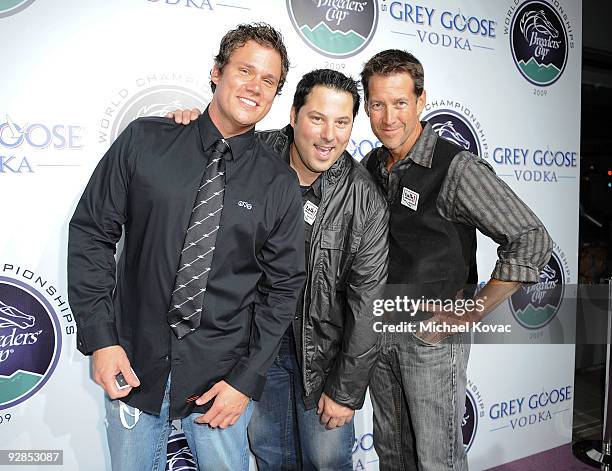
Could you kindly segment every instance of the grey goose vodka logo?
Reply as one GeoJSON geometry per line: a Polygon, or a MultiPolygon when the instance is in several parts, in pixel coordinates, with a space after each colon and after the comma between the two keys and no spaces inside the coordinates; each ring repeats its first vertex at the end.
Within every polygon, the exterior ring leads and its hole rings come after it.
{"type": "Polygon", "coordinates": [[[342,58],[353,56],[365,48],[372,38],[376,29],[378,18],[378,6],[376,0],[287,0],[287,9],[294,27],[306,44],[321,54],[329,57],[342,58]]]}
{"type": "Polygon", "coordinates": [[[517,11],[512,20],[510,28],[510,44],[514,61],[521,74],[531,83],[538,86],[548,86],[557,81],[564,71],[567,62],[568,52],[568,38],[566,28],[558,13],[545,1],[536,0],[525,2],[517,11]]]}

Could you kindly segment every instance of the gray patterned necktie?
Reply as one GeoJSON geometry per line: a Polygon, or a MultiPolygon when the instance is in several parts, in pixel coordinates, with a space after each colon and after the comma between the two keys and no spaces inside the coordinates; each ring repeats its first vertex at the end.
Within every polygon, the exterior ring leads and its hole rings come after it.
{"type": "Polygon", "coordinates": [[[167,320],[176,336],[180,339],[197,329],[200,325],[204,296],[211,267],[223,205],[225,181],[225,162],[224,155],[229,151],[229,147],[225,139],[220,139],[214,143],[214,150],[204,173],[190,219],[181,255],[170,305],[167,316],[167,320]]]}

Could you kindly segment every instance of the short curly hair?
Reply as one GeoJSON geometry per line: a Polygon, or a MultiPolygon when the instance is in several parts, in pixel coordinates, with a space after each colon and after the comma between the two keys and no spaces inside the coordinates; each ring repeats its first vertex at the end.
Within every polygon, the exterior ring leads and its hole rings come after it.
{"type": "MultiPolygon", "coordinates": [[[[285,82],[290,64],[287,52],[281,33],[268,24],[260,22],[258,23],[242,24],[238,25],[236,29],[231,30],[225,34],[221,41],[218,53],[214,58],[215,64],[221,73],[225,65],[229,62],[231,54],[238,48],[242,47],[250,40],[257,42],[259,45],[271,48],[277,51],[281,58],[281,75],[276,92],[277,96],[280,93],[285,82]]],[[[216,86],[211,80],[211,88],[214,94],[216,86]]]]}

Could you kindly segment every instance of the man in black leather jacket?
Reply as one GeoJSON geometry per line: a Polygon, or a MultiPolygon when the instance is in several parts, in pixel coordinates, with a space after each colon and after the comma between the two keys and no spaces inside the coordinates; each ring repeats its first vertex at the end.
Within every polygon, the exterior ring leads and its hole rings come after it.
{"type": "MultiPolygon", "coordinates": [[[[378,354],[378,335],[373,328],[373,301],[381,297],[387,274],[388,240],[388,216],[386,203],[365,169],[346,152],[354,119],[359,108],[360,99],[355,81],[336,71],[322,69],[306,73],[297,86],[291,111],[291,124],[280,130],[260,132],[259,137],[272,147],[298,173],[304,204],[307,281],[299,302],[293,325],[284,336],[279,353],[267,375],[267,381],[261,400],[256,404],[249,428],[251,448],[257,460],[259,470],[312,469],[352,470],[353,418],[354,410],[361,408],[378,354]]],[[[177,113],[176,122],[188,121],[189,113],[177,113]]]]}

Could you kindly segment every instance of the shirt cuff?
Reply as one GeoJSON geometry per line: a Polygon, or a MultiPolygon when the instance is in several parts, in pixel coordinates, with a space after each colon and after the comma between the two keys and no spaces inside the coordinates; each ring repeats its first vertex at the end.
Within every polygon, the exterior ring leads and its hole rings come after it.
{"type": "Polygon", "coordinates": [[[230,385],[250,398],[259,401],[264,388],[266,380],[265,376],[263,376],[251,370],[243,360],[240,360],[234,367],[230,373],[223,379],[230,385]]]}
{"type": "Polygon", "coordinates": [[[77,337],[77,349],[85,355],[90,355],[96,350],[110,346],[119,345],[115,323],[109,323],[96,324],[92,324],[84,326],[78,326],[77,337]]]}
{"type": "Polygon", "coordinates": [[[539,268],[532,265],[526,264],[517,261],[505,260],[506,261],[498,260],[491,277],[503,281],[512,281],[526,283],[538,283],[540,280],[540,272],[539,268]]]}

